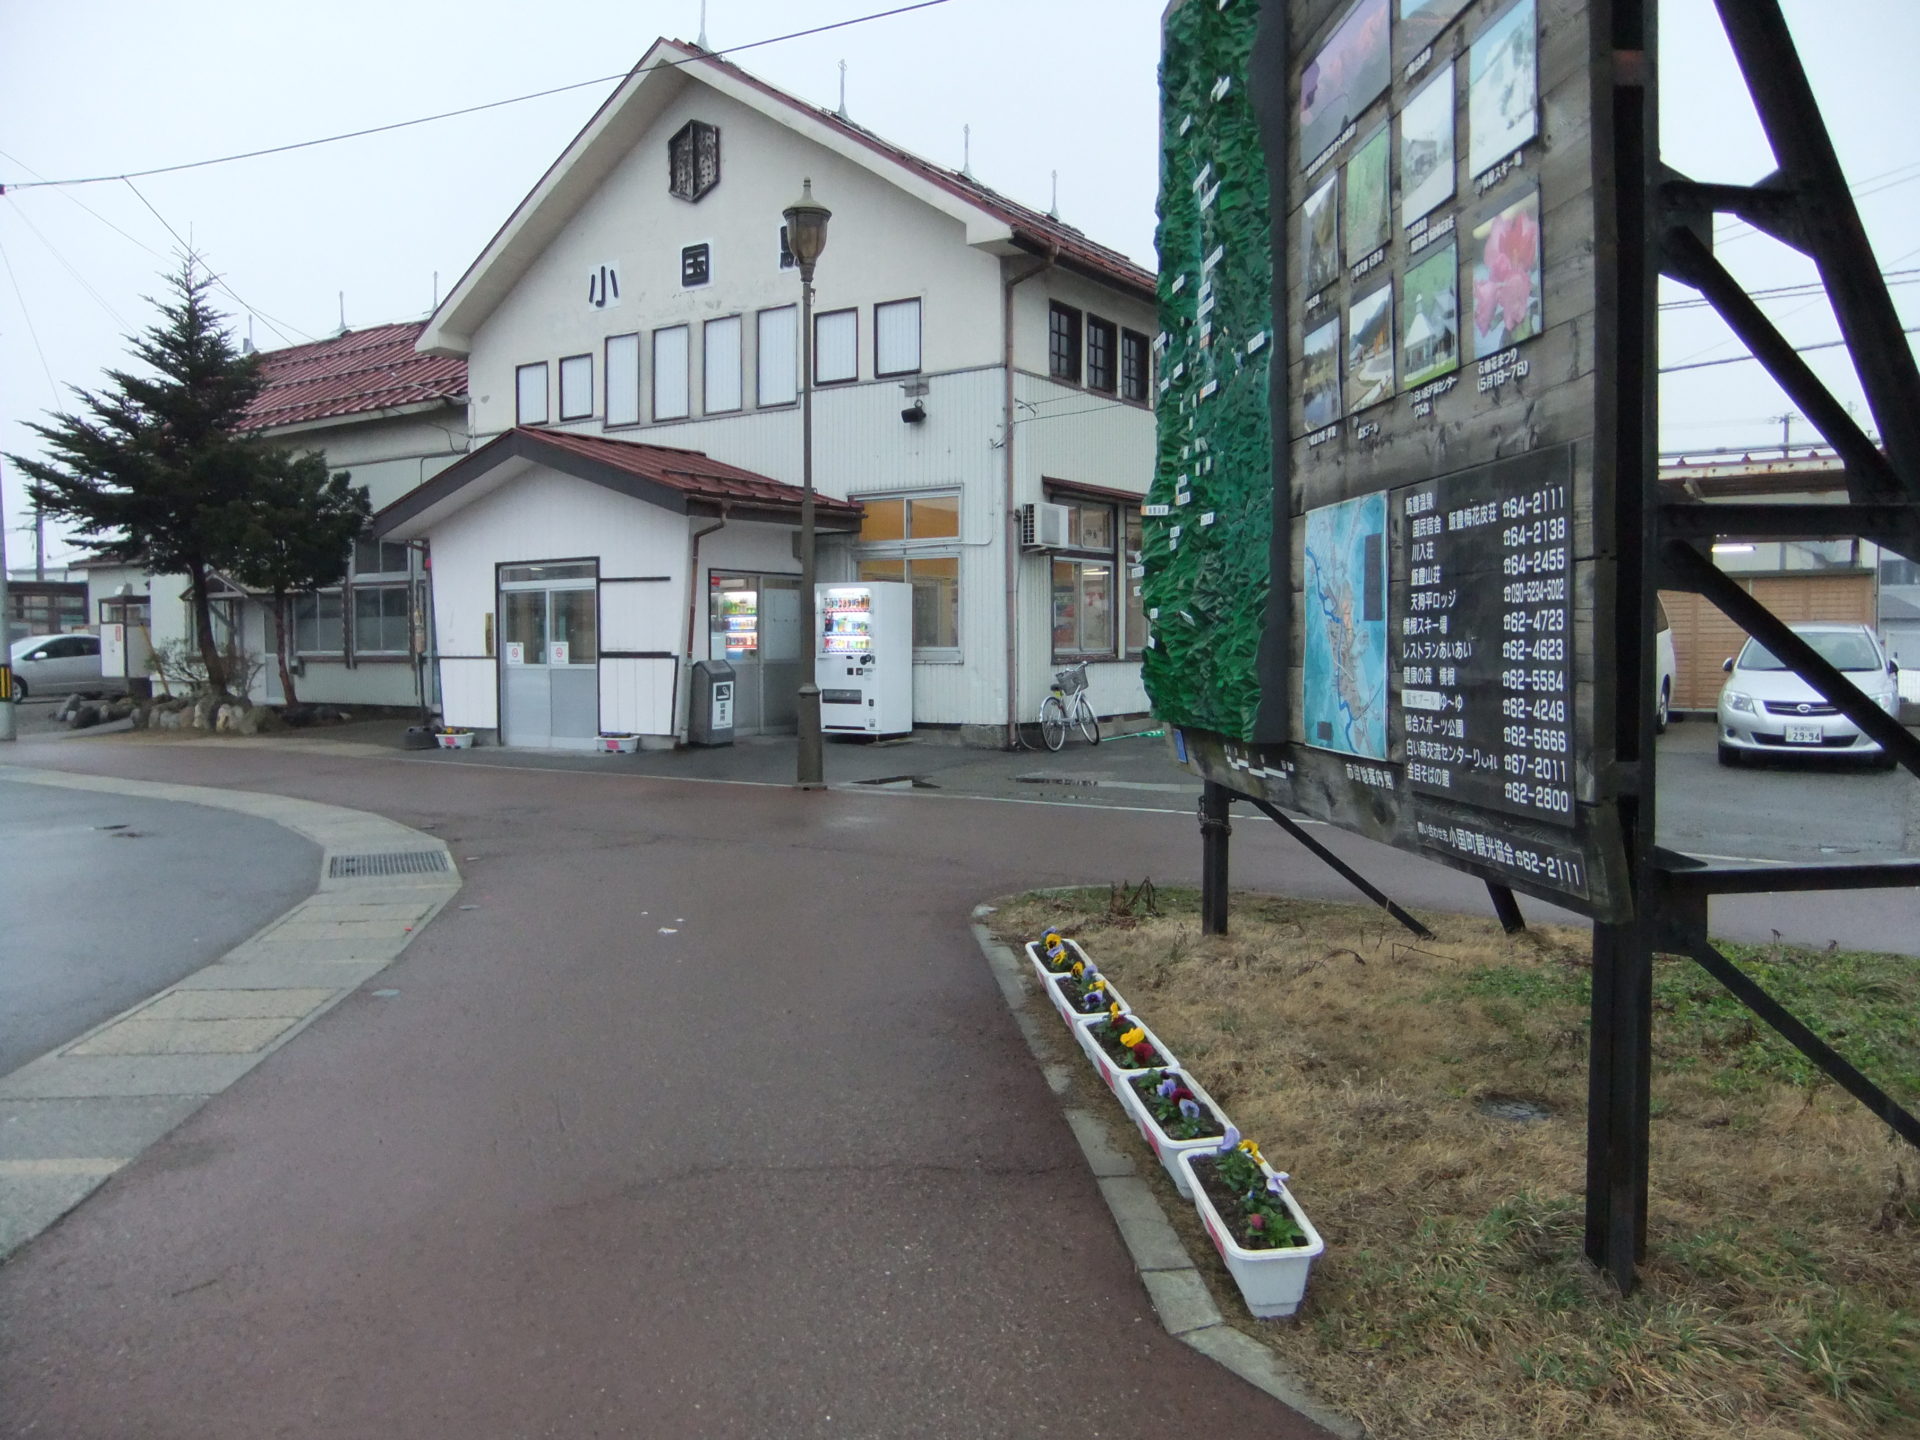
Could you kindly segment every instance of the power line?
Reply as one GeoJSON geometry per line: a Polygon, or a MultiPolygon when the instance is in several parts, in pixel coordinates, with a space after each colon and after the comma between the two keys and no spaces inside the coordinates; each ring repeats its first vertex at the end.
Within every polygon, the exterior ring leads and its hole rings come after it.
{"type": "MultiPolygon", "coordinates": [[[[235,154],[130,172],[0,185],[0,192],[131,180],[284,153],[403,129],[495,109],[627,79],[634,73],[630,71],[404,121],[235,154]]],[[[702,51],[699,55],[659,62],[654,68],[670,68],[820,34],[945,4],[950,0],[919,0],[915,3],[718,50],[702,51]]]]}
{"type": "MultiPolygon", "coordinates": [[[[1823,282],[1815,281],[1748,292],[1748,297],[1755,300],[1796,298],[1825,295],[1826,288],[1823,282]]],[[[1920,267],[1903,270],[1882,272],[1882,279],[1891,287],[1920,283],[1920,267]]],[[[1712,302],[1702,296],[1661,302],[1659,308],[1663,311],[1676,311],[1711,307],[1712,302]]]]}
{"type": "MultiPolygon", "coordinates": [[[[81,209],[150,255],[163,260],[164,255],[83,202],[69,191],[61,190],[62,195],[81,209]]],[[[38,171],[4,150],[0,150],[0,156],[31,174],[44,179],[38,171]]]]}
{"type": "Polygon", "coordinates": [[[17,209],[12,212],[35,236],[69,274],[124,331],[131,328],[123,318],[30,220],[24,212],[17,209]]]}
{"type": "MultiPolygon", "coordinates": [[[[228,285],[226,281],[209,267],[208,273],[216,285],[245,310],[263,320],[285,344],[291,346],[296,343],[264,312],[248,304],[228,285]]],[[[190,261],[194,258],[193,248],[151,203],[129,177],[125,183],[182,247],[182,251],[190,261]]],[[[303,335],[310,341],[314,338],[296,327],[288,325],[295,333],[303,335]]]]}
{"type": "MultiPolygon", "coordinates": [[[[1661,367],[1658,373],[1667,374],[1755,361],[1758,357],[1749,354],[1661,367]]],[[[1843,339],[1809,345],[1792,347],[1797,355],[1847,346],[1848,342],[1843,339]]],[[[1910,336],[1920,334],[1920,327],[1910,327],[1902,330],[1901,334],[1910,336]]]]}
{"type": "Polygon", "coordinates": [[[54,378],[30,315],[25,300],[4,245],[0,245],[0,263],[4,265],[21,309],[22,316],[31,337],[50,388],[55,405],[58,406],[60,398],[58,385],[54,378]]]}

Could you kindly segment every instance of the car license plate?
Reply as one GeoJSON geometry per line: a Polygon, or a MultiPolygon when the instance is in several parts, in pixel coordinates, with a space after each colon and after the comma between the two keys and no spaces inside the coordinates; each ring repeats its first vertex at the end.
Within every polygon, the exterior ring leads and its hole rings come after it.
{"type": "Polygon", "coordinates": [[[1821,727],[1806,725],[1787,725],[1785,729],[1785,739],[1787,744],[1796,744],[1817,745],[1822,743],[1823,735],[1821,727]]]}

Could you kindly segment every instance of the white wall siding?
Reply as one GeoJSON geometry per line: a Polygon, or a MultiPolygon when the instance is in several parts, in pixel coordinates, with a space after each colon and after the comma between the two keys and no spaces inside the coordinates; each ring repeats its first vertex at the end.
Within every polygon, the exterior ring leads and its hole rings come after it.
{"type": "Polygon", "coordinates": [[[443,718],[446,725],[482,730],[498,730],[498,683],[496,662],[489,658],[442,656],[439,663],[443,718]]]}
{"type": "Polygon", "coordinates": [[[680,666],[678,658],[665,659],[620,659],[602,660],[599,672],[600,725],[603,732],[623,734],[668,735],[675,733],[675,688],[680,666]]]}
{"type": "Polygon", "coordinates": [[[599,590],[599,645],[602,652],[657,652],[678,653],[684,646],[684,625],[681,613],[684,588],[679,576],[663,581],[636,581],[610,582],[603,580],[599,590]]]}

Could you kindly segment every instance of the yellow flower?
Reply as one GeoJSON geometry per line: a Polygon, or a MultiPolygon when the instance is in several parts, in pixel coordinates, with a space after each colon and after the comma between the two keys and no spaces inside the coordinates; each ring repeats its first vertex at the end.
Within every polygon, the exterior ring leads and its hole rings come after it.
{"type": "Polygon", "coordinates": [[[1120,1006],[1116,1001],[1109,1004],[1108,1017],[1111,1022],[1117,1022],[1122,1019],[1122,1014],[1120,1006]]]}
{"type": "Polygon", "coordinates": [[[1248,1139],[1242,1140],[1238,1148],[1247,1154],[1257,1164],[1264,1164],[1264,1159],[1256,1142],[1248,1139]]]}
{"type": "Polygon", "coordinates": [[[1130,1048],[1142,1042],[1145,1038],[1144,1028],[1136,1027],[1120,1035],[1120,1043],[1125,1047],[1130,1048]]]}
{"type": "Polygon", "coordinates": [[[1044,938],[1044,944],[1050,948],[1060,944],[1062,938],[1058,932],[1052,931],[1048,931],[1044,938]]]}
{"type": "Polygon", "coordinates": [[[1076,976],[1082,975],[1084,968],[1084,963],[1076,961],[1071,967],[1071,973],[1076,976]]]}
{"type": "Polygon", "coordinates": [[[1089,986],[1089,992],[1103,990],[1107,983],[1102,979],[1095,979],[1089,986]]]}

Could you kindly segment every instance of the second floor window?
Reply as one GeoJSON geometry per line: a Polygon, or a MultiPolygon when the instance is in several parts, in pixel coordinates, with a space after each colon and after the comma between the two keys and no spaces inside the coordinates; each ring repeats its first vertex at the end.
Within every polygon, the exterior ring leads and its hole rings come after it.
{"type": "Polygon", "coordinates": [[[1143,333],[1123,329],[1120,339],[1120,398],[1137,403],[1144,403],[1148,400],[1150,376],[1149,341],[1143,333]]]}
{"type": "Polygon", "coordinates": [[[1052,377],[1073,384],[1081,383],[1081,337],[1082,315],[1079,310],[1055,302],[1050,305],[1049,330],[1049,372],[1052,377]]]}
{"type": "Polygon", "coordinates": [[[1088,316],[1086,332],[1086,385],[1091,389],[1112,394],[1116,388],[1116,357],[1117,331],[1114,323],[1094,316],[1088,316]]]}

